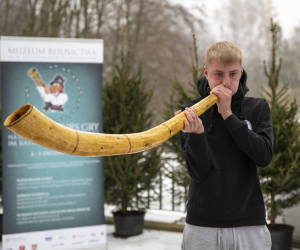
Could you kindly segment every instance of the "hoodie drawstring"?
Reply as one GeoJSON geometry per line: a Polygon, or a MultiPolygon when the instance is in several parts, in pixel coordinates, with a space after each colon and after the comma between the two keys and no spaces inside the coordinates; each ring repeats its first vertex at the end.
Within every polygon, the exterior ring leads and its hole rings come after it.
{"type": "Polygon", "coordinates": [[[247,120],[241,115],[242,113],[242,107],[244,99],[245,98],[242,98],[240,106],[238,113],[238,118],[241,120],[247,120]]]}
{"type": "Polygon", "coordinates": [[[210,117],[210,125],[208,129],[207,128],[207,133],[211,134],[212,132],[213,126],[213,122],[214,114],[213,107],[211,108],[210,117]]]}

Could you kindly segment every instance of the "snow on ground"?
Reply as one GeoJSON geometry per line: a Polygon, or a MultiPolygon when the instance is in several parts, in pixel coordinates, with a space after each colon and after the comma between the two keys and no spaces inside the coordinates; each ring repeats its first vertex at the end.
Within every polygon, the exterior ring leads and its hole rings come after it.
{"type": "Polygon", "coordinates": [[[160,231],[158,230],[144,229],[142,234],[137,236],[133,236],[126,239],[116,238],[113,235],[115,230],[114,225],[106,225],[107,229],[107,250],[121,250],[119,249],[126,250],[154,250],[152,249],[159,250],[179,250],[181,247],[182,237],[182,233],[172,232],[160,231]]]}
{"type": "Polygon", "coordinates": [[[148,221],[156,221],[168,223],[174,223],[174,222],[183,218],[185,219],[186,217],[186,213],[177,211],[171,211],[152,209],[148,209],[145,215],[145,220],[148,221]]]}
{"type": "MultiPolygon", "coordinates": [[[[115,231],[114,225],[106,225],[107,229],[107,250],[147,250],[177,250],[181,249],[182,233],[148,229],[144,229],[142,234],[137,236],[133,236],[126,239],[116,238],[112,235],[115,231]]],[[[145,221],[153,221],[158,222],[173,223],[177,220],[181,219],[182,217],[186,217],[186,213],[182,212],[161,210],[155,209],[147,209],[145,216],[145,221]]],[[[112,217],[112,212],[116,208],[113,206],[105,205],[105,217],[112,217]]]]}
{"type": "MultiPolygon", "coordinates": [[[[154,209],[147,209],[147,211],[145,215],[145,221],[163,222],[168,223],[173,223],[178,220],[179,220],[184,217],[185,218],[187,213],[178,211],[173,211],[154,209]]],[[[105,217],[113,217],[112,212],[112,211],[116,209],[116,207],[115,206],[105,205],[105,207],[104,211],[105,217]]]]}

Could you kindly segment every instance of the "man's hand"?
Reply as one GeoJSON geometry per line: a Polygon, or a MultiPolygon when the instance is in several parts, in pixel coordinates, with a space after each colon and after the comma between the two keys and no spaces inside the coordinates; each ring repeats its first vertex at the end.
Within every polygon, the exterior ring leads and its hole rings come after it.
{"type": "MultiPolygon", "coordinates": [[[[186,109],[184,112],[187,118],[187,119],[184,120],[184,125],[185,123],[184,129],[181,131],[186,132],[187,132],[195,134],[200,134],[204,132],[204,128],[201,120],[197,115],[196,110],[193,108],[186,108],[186,109]]],[[[175,116],[181,113],[181,110],[179,110],[174,113],[175,116]]]]}
{"type": "Polygon", "coordinates": [[[211,90],[210,94],[214,94],[218,96],[219,97],[219,101],[217,102],[218,110],[218,111],[222,116],[224,120],[226,119],[232,114],[231,107],[232,92],[228,87],[227,89],[224,85],[220,84],[211,90]]]}

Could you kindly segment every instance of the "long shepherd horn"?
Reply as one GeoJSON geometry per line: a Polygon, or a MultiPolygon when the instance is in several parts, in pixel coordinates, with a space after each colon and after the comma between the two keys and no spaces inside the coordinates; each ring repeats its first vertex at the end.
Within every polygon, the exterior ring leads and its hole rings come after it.
{"type": "MultiPolygon", "coordinates": [[[[131,134],[109,134],[84,132],[63,126],[49,118],[42,113],[32,105],[28,104],[23,106],[14,112],[5,120],[4,124],[7,128],[29,141],[47,148],[66,154],[81,156],[103,156],[129,154],[143,151],[157,146],[164,142],[184,128],[184,120],[186,116],[183,112],[158,126],[144,132],[131,134]]],[[[213,94],[192,106],[197,111],[198,117],[218,101],[218,97],[213,94]]]]}

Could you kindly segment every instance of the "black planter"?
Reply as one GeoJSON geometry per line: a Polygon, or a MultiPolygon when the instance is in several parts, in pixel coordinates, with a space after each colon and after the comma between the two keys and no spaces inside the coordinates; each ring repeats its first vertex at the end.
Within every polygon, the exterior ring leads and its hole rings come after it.
{"type": "Polygon", "coordinates": [[[274,228],[269,225],[267,225],[268,228],[270,232],[272,241],[272,246],[271,250],[291,250],[292,242],[292,236],[294,228],[293,226],[282,224],[275,224],[274,228]]]}
{"type": "Polygon", "coordinates": [[[144,218],[145,212],[135,211],[129,211],[125,214],[120,211],[116,211],[118,212],[113,212],[115,231],[114,235],[117,237],[127,238],[128,237],[140,234],[143,232],[144,222],[144,218]]]}

